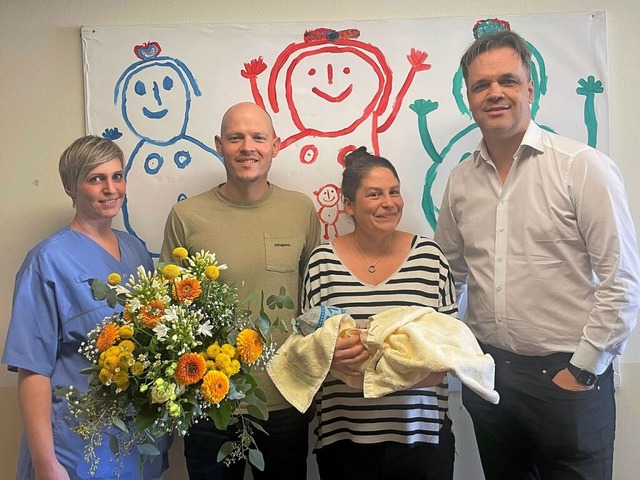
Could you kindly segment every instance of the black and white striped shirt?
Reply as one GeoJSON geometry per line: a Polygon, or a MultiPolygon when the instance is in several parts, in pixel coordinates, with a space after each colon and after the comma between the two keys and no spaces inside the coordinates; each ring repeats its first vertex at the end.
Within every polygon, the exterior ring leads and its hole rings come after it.
{"type": "MultiPolygon", "coordinates": [[[[385,281],[375,286],[366,284],[350,272],[337,256],[331,244],[319,245],[312,253],[304,279],[302,305],[304,310],[317,305],[330,305],[342,307],[357,321],[365,321],[368,317],[393,307],[418,305],[431,307],[442,313],[457,316],[454,285],[448,264],[439,247],[432,240],[422,237],[414,236],[409,254],[398,270],[385,281]]],[[[437,444],[439,430],[448,406],[447,383],[442,383],[438,387],[404,390],[376,399],[365,399],[361,390],[351,388],[330,374],[319,391],[317,401],[317,412],[319,420],[316,449],[340,440],[349,440],[357,443],[368,444],[390,441],[408,444],[418,442],[437,444]]]]}

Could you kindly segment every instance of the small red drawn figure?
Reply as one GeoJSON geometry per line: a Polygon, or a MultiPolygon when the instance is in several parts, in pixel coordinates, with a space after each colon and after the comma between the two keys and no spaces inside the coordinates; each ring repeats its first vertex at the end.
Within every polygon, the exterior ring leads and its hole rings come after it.
{"type": "MultiPolygon", "coordinates": [[[[283,96],[293,124],[293,133],[282,140],[281,150],[297,142],[299,163],[306,165],[314,164],[321,154],[332,156],[334,165],[358,145],[368,145],[373,153],[379,154],[379,134],[387,130],[395,120],[404,98],[417,72],[430,69],[431,65],[426,63],[427,53],[412,48],[407,57],[410,67],[405,79],[397,93],[395,100],[391,98],[393,73],[382,51],[377,47],[359,40],[360,32],[355,29],[338,31],[323,28],[305,32],[303,42],[290,44],[279,54],[270,70],[267,88],[267,98],[272,111],[278,114],[283,96]]],[[[254,102],[267,109],[256,78],[268,69],[265,61],[260,57],[244,64],[241,75],[249,80],[254,102]]]]}
{"type": "Polygon", "coordinates": [[[338,237],[337,223],[340,215],[345,212],[340,207],[340,201],[341,189],[334,184],[327,184],[312,193],[316,196],[320,208],[317,210],[318,217],[324,228],[323,238],[326,240],[330,239],[329,232],[329,228],[332,226],[334,237],[338,237]]]}

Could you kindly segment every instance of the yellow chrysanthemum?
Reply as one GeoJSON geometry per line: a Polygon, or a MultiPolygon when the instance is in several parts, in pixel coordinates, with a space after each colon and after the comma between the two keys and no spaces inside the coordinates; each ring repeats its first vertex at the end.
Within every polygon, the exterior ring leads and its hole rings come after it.
{"type": "Polygon", "coordinates": [[[211,265],[207,267],[206,267],[204,271],[205,277],[210,280],[216,280],[219,276],[220,272],[218,267],[215,265],[211,265]]]}
{"type": "Polygon", "coordinates": [[[157,324],[164,313],[165,306],[163,302],[157,299],[153,299],[147,304],[143,306],[140,310],[140,319],[143,324],[149,328],[153,328],[157,324]]]}
{"type": "Polygon", "coordinates": [[[131,353],[135,350],[135,344],[133,341],[129,340],[123,340],[118,344],[118,348],[122,351],[125,351],[131,353]]]}
{"type": "Polygon", "coordinates": [[[179,385],[190,385],[199,381],[205,373],[206,369],[206,362],[204,358],[196,353],[186,353],[179,357],[174,377],[179,385]]]}
{"type": "Polygon", "coordinates": [[[127,373],[121,370],[121,371],[116,372],[113,377],[113,381],[119,389],[124,390],[128,389],[129,383],[129,377],[127,373]]]}
{"type": "Polygon", "coordinates": [[[220,352],[217,356],[216,355],[215,362],[217,369],[223,371],[227,368],[228,368],[231,363],[231,358],[225,353],[220,352]]]}
{"type": "Polygon", "coordinates": [[[113,346],[115,342],[119,339],[119,327],[114,324],[107,324],[100,333],[96,341],[96,346],[99,352],[106,351],[109,347],[113,346]]]}
{"type": "Polygon", "coordinates": [[[162,276],[166,279],[171,281],[178,277],[180,275],[180,271],[177,265],[173,264],[167,264],[162,270],[162,276]]]}
{"type": "Polygon", "coordinates": [[[139,362],[134,362],[131,366],[129,370],[130,373],[135,376],[139,376],[143,373],[144,369],[143,363],[139,362]]]}
{"type": "Polygon", "coordinates": [[[112,273],[108,276],[107,280],[108,284],[112,286],[115,286],[120,284],[122,279],[121,280],[121,275],[117,273],[112,273]]]}
{"type": "Polygon", "coordinates": [[[221,352],[221,348],[218,343],[217,340],[216,342],[209,346],[206,351],[207,354],[210,359],[215,359],[216,356],[221,352]]]}
{"type": "Polygon", "coordinates": [[[134,329],[132,325],[123,325],[119,327],[119,337],[124,340],[132,338],[134,334],[134,329]]]}
{"type": "Polygon", "coordinates": [[[228,377],[232,377],[232,376],[237,374],[240,370],[241,366],[240,362],[237,360],[231,360],[230,364],[226,369],[225,367],[224,372],[228,377]]]}
{"type": "Polygon", "coordinates": [[[109,371],[113,371],[119,366],[120,358],[118,355],[107,355],[104,360],[103,364],[103,368],[109,370],[109,371]]]}
{"type": "Polygon", "coordinates": [[[177,300],[181,302],[192,301],[200,295],[201,291],[200,283],[197,279],[193,278],[187,278],[183,279],[176,284],[173,289],[173,297],[177,300]]]}
{"type": "Polygon", "coordinates": [[[104,365],[105,360],[107,356],[107,352],[104,352],[100,353],[98,361],[98,366],[100,366],[102,368],[104,365]]]}
{"type": "Polygon", "coordinates": [[[183,247],[176,247],[173,251],[172,253],[175,258],[180,260],[184,259],[188,257],[188,251],[183,247]]]}
{"type": "Polygon", "coordinates": [[[99,373],[99,374],[98,378],[101,383],[106,385],[112,381],[113,379],[113,374],[108,370],[103,368],[99,373]]]}
{"type": "Polygon", "coordinates": [[[129,368],[135,361],[134,357],[128,352],[122,352],[122,353],[119,357],[118,361],[119,367],[123,369],[128,370],[129,368]]]}
{"type": "Polygon", "coordinates": [[[206,363],[206,369],[207,371],[216,369],[216,364],[214,360],[206,360],[205,365],[206,363]]]}
{"type": "Polygon", "coordinates": [[[122,350],[117,346],[115,345],[109,348],[104,352],[106,356],[113,355],[118,356],[122,350]]]}
{"type": "Polygon", "coordinates": [[[229,378],[224,373],[214,370],[207,373],[204,377],[201,389],[202,394],[207,401],[213,404],[221,402],[229,392],[229,378]]]}
{"type": "Polygon", "coordinates": [[[226,354],[231,358],[235,357],[236,351],[236,350],[234,346],[230,344],[223,344],[221,348],[221,352],[226,354]]]}
{"type": "Polygon", "coordinates": [[[237,336],[236,348],[240,355],[242,362],[251,365],[256,362],[262,353],[263,343],[257,331],[250,329],[244,329],[237,336]]]}
{"type": "Polygon", "coordinates": [[[209,360],[209,357],[206,351],[201,351],[196,353],[200,354],[199,355],[203,357],[203,359],[208,360],[209,360]]]}

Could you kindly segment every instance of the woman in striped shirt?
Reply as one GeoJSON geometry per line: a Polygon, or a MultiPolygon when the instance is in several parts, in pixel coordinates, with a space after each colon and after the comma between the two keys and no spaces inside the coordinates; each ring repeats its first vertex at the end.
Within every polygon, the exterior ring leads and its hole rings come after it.
{"type": "MultiPolygon", "coordinates": [[[[305,310],[317,305],[330,305],[342,307],[364,328],[368,317],[393,307],[414,305],[431,307],[440,312],[457,316],[454,285],[448,264],[438,245],[430,239],[398,230],[404,205],[397,172],[388,160],[367,153],[364,146],[345,157],[342,188],[345,211],[353,218],[354,231],[316,248],[312,254],[305,274],[302,304],[305,310]]],[[[385,479],[402,480],[434,479],[441,480],[453,478],[454,440],[447,412],[448,395],[446,373],[432,373],[426,379],[410,388],[376,399],[364,398],[361,390],[353,389],[329,373],[321,388],[317,400],[318,419],[316,453],[321,478],[328,480],[363,478],[368,480],[385,479]]],[[[353,367],[369,356],[357,335],[338,339],[331,368],[349,375],[361,375],[353,367]]]]}

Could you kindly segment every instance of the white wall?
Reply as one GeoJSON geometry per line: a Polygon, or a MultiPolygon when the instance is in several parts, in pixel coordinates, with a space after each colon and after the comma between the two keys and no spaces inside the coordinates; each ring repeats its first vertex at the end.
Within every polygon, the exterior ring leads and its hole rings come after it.
{"type": "MultiPolygon", "coordinates": [[[[63,193],[57,171],[58,156],[72,140],[84,134],[84,114],[80,26],[87,25],[251,22],[314,20],[330,26],[330,20],[474,16],[485,18],[509,14],[597,11],[607,11],[609,39],[611,130],[611,154],[624,174],[635,224],[640,226],[640,178],[634,169],[640,146],[636,117],[640,107],[640,96],[635,89],[640,77],[640,65],[634,55],[640,48],[640,36],[637,32],[640,16],[636,0],[577,0],[525,2],[521,0],[477,0],[473,2],[460,2],[425,0],[371,0],[367,2],[348,0],[322,2],[305,0],[240,1],[236,0],[154,0],[0,0],[0,163],[5,181],[0,191],[0,244],[5,251],[0,278],[0,345],[3,345],[9,318],[14,275],[30,247],[69,221],[73,212],[69,200],[63,193]]],[[[618,426],[614,475],[616,480],[636,480],[640,466],[638,432],[640,427],[640,340],[636,333],[622,359],[622,387],[618,393],[618,426]]],[[[1,370],[0,376],[0,453],[0,480],[13,478],[20,426],[16,399],[16,376],[1,370]]],[[[453,397],[452,416],[459,418],[457,436],[459,450],[456,477],[466,480],[481,480],[468,422],[453,397]]],[[[179,441],[172,454],[175,461],[166,480],[185,479],[179,441]]]]}

